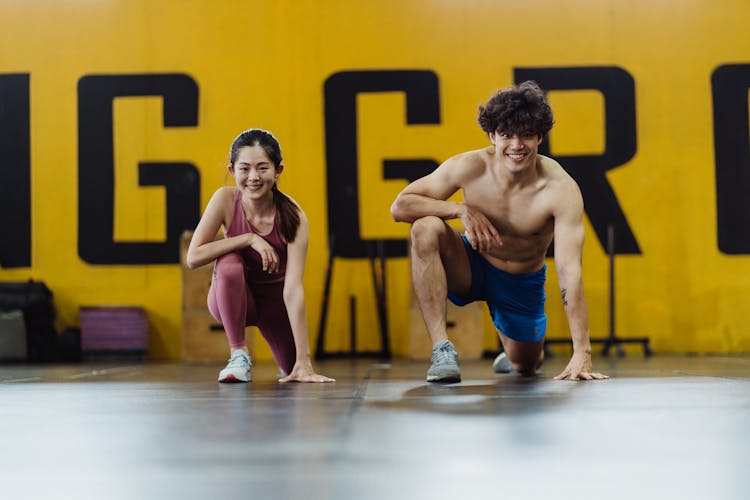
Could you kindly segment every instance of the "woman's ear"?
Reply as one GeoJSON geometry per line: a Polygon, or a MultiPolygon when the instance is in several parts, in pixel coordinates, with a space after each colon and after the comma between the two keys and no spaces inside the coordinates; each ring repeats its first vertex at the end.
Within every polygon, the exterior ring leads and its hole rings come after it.
{"type": "Polygon", "coordinates": [[[282,173],[283,169],[284,169],[284,165],[283,164],[279,164],[276,168],[276,174],[277,176],[282,173]]]}

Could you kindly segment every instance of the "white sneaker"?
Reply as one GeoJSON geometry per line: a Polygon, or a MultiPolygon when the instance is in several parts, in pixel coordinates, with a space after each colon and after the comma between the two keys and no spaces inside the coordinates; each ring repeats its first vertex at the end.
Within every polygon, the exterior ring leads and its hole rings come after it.
{"type": "Polygon", "coordinates": [[[428,371],[426,379],[428,382],[447,383],[456,383],[461,381],[461,375],[458,362],[458,354],[455,349],[453,344],[448,339],[440,342],[433,347],[431,358],[431,366],[428,371]]]}
{"type": "Polygon", "coordinates": [[[219,373],[218,382],[228,383],[237,382],[248,382],[252,380],[252,372],[251,374],[252,362],[250,356],[244,351],[240,349],[233,352],[227,366],[219,373]]]}
{"type": "Polygon", "coordinates": [[[501,352],[495,359],[492,366],[494,373],[500,374],[501,373],[515,373],[515,371],[512,364],[508,358],[505,352],[501,352]]]}

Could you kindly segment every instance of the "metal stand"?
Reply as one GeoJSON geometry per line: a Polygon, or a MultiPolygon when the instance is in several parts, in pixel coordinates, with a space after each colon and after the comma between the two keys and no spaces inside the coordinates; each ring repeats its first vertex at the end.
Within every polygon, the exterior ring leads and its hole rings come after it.
{"type": "MultiPolygon", "coordinates": [[[[607,357],[611,348],[615,349],[619,357],[624,357],[626,353],[622,344],[642,344],[643,348],[644,356],[648,357],[652,355],[648,337],[618,337],[615,332],[615,250],[614,227],[610,224],[608,227],[608,236],[607,247],[609,259],[609,332],[607,338],[590,338],[591,344],[603,344],[602,355],[607,357]]],[[[545,344],[572,344],[571,339],[546,339],[545,344]]],[[[550,354],[546,350],[544,354],[550,354]]]]}
{"type": "Polygon", "coordinates": [[[335,261],[334,244],[334,238],[332,234],[329,239],[330,243],[325,282],[321,305],[321,311],[315,353],[315,360],[350,358],[367,358],[390,359],[391,355],[388,330],[388,319],[386,297],[386,277],[384,241],[380,240],[368,241],[367,245],[368,255],[375,294],[381,340],[381,351],[361,351],[356,348],[356,297],[352,295],[349,302],[350,316],[350,347],[348,351],[327,351],[325,347],[325,336],[333,266],[335,261]]]}

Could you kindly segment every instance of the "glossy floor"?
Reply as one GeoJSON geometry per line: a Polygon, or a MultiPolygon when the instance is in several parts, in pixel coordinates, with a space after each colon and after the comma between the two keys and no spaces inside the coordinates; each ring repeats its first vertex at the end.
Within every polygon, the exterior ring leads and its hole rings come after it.
{"type": "Polygon", "coordinates": [[[218,365],[108,363],[52,366],[0,365],[0,494],[2,498],[149,499],[472,499],[533,498],[662,499],[750,499],[750,356],[594,358],[596,368],[614,378],[597,382],[562,382],[552,380],[568,360],[564,355],[549,360],[538,378],[491,374],[490,361],[463,363],[463,383],[445,386],[424,383],[426,362],[357,360],[316,363],[320,372],[337,378],[335,385],[277,384],[277,370],[272,364],[257,365],[253,384],[217,385],[218,365]]]}

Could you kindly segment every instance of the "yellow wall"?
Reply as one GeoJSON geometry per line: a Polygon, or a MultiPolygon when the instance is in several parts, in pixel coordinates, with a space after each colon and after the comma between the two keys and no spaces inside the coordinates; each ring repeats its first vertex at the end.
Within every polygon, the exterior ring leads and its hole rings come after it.
{"type": "MultiPolygon", "coordinates": [[[[619,333],[649,336],[656,352],[733,352],[750,350],[750,330],[744,312],[750,288],[750,257],[719,252],[717,237],[711,75],[719,65],[750,62],[750,5],[744,0],[647,1],[643,0],[588,0],[515,2],[439,0],[342,1],[338,0],[218,1],[177,0],[23,1],[0,0],[0,74],[30,74],[32,267],[0,270],[0,281],[42,279],[54,292],[60,327],[78,324],[80,305],[133,304],[146,307],[151,333],[149,350],[155,359],[180,357],[180,271],[178,265],[91,265],[77,255],[78,145],[77,84],[82,76],[96,74],[185,73],[200,87],[197,127],[164,128],[159,97],[117,99],[114,108],[115,178],[115,241],[163,240],[165,229],[164,189],[138,187],[136,164],[140,161],[182,161],[194,164],[201,173],[201,208],[224,179],[227,148],[235,135],[247,127],[262,127],[273,131],[282,143],[286,165],[281,187],[301,203],[311,220],[311,244],[305,280],[311,336],[315,336],[327,254],[327,207],[323,84],[339,71],[403,69],[432,70],[439,78],[440,124],[406,126],[403,93],[361,94],[358,100],[361,236],[369,238],[405,238],[409,227],[391,222],[387,207],[406,181],[382,179],[382,158],[428,157],[441,161],[453,154],[488,143],[476,124],[476,108],[496,89],[513,83],[513,68],[615,66],[625,69],[635,80],[638,148],[630,162],[606,174],[643,252],[617,257],[619,333]]],[[[557,123],[550,138],[554,154],[602,153],[604,109],[598,92],[549,92],[557,123]]],[[[361,348],[379,348],[368,264],[338,259],[335,266],[328,334],[330,350],[348,348],[348,295],[358,295],[361,348]]],[[[584,271],[594,337],[607,333],[607,259],[587,220],[584,271]]],[[[408,262],[401,258],[388,261],[388,303],[394,353],[406,354],[409,292],[408,262]]],[[[550,337],[567,336],[551,260],[548,293],[550,337]]],[[[14,235],[4,233],[3,246],[14,235]]]]}

